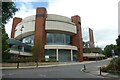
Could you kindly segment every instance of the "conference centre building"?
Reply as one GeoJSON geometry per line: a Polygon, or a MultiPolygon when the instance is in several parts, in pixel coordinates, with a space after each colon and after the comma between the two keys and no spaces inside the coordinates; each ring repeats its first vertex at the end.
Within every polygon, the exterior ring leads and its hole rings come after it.
{"type": "MultiPolygon", "coordinates": [[[[36,14],[34,15],[29,16],[23,19],[18,17],[15,17],[13,20],[12,28],[11,33],[11,39],[8,41],[12,44],[14,44],[15,45],[10,48],[16,48],[15,46],[18,45],[15,43],[17,43],[22,46],[21,48],[20,55],[27,56],[32,56],[32,51],[27,48],[30,48],[35,47],[37,52],[38,60],[41,61],[43,60],[47,61],[51,59],[52,60],[62,62],[79,61],[83,61],[83,54],[82,35],[81,24],[81,20],[79,16],[77,15],[73,16],[70,18],[64,16],[53,14],[47,14],[47,12],[45,8],[41,7],[36,9],[36,14]],[[37,49],[38,48],[40,49],[37,49]]],[[[11,53],[17,54],[18,52],[13,49],[11,51],[11,53]]]]}

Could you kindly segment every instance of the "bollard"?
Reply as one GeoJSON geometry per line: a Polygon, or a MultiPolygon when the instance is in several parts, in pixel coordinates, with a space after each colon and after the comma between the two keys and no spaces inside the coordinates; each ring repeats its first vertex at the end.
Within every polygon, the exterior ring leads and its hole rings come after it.
{"type": "Polygon", "coordinates": [[[17,64],[17,68],[19,68],[20,65],[19,60],[18,58],[17,64]]]}
{"type": "Polygon", "coordinates": [[[36,67],[38,67],[38,61],[36,61],[36,67]]]}
{"type": "Polygon", "coordinates": [[[84,63],[84,70],[86,70],[86,67],[84,63]]]}
{"type": "Polygon", "coordinates": [[[19,68],[19,62],[17,62],[17,68],[19,68]]]}
{"type": "Polygon", "coordinates": [[[101,68],[100,66],[100,68],[100,75],[102,75],[101,71],[102,73],[101,68]]]}

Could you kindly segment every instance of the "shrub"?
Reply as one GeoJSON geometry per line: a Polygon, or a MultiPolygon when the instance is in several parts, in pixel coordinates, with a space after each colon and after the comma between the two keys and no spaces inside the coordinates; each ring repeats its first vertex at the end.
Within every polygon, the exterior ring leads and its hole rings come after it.
{"type": "Polygon", "coordinates": [[[56,59],[50,59],[52,58],[48,59],[48,62],[56,62],[56,59]]]}
{"type": "Polygon", "coordinates": [[[119,57],[117,58],[116,58],[110,61],[110,62],[106,67],[102,67],[102,71],[105,72],[112,72],[110,71],[114,72],[116,69],[116,71],[120,71],[120,57],[119,57]]]}

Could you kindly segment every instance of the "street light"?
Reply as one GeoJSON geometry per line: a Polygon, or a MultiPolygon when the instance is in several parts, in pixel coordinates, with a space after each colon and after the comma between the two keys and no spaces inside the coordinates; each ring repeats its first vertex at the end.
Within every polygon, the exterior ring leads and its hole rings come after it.
{"type": "Polygon", "coordinates": [[[93,52],[94,45],[94,41],[92,44],[92,42],[88,43],[91,45],[89,45],[91,53],[93,52]]]}
{"type": "MultiPolygon", "coordinates": [[[[18,58],[17,68],[19,68],[19,64],[20,56],[20,50],[22,46],[21,43],[18,47],[19,51],[18,57],[17,60],[18,58]]],[[[22,33],[24,26],[22,24],[22,26],[20,29],[21,33],[20,40],[22,44],[22,33]]]]}
{"type": "Polygon", "coordinates": [[[22,43],[22,32],[24,27],[23,24],[20,30],[21,32],[21,38],[20,36],[21,40],[20,40],[22,43]]]}
{"type": "MultiPolygon", "coordinates": [[[[99,58],[98,56],[100,56],[96,53],[95,52],[96,61],[96,63],[99,58]]],[[[97,42],[95,42],[95,43],[95,45],[96,51],[98,47],[97,42]]],[[[97,51],[97,52],[98,52],[99,51],[97,51]]]]}

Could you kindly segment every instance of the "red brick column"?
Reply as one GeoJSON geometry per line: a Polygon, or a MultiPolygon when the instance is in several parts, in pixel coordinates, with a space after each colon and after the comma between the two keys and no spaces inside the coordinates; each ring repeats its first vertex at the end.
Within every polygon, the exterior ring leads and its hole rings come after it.
{"type": "Polygon", "coordinates": [[[77,31],[77,34],[73,35],[72,38],[72,45],[77,46],[78,50],[78,57],[80,62],[83,61],[83,49],[82,40],[82,36],[81,23],[80,17],[77,15],[71,17],[71,21],[75,23],[77,31]]]}
{"type": "Polygon", "coordinates": [[[14,17],[16,18],[13,18],[12,28],[11,33],[11,38],[14,38],[15,34],[15,31],[17,24],[21,22],[22,20],[22,18],[14,17]]]}
{"type": "Polygon", "coordinates": [[[46,42],[46,36],[45,27],[45,23],[47,15],[47,12],[45,8],[37,8],[36,13],[36,17],[35,26],[35,30],[34,43],[35,46],[39,45],[39,49],[37,55],[38,53],[38,60],[40,61],[44,61],[44,46],[46,42]]]}
{"type": "Polygon", "coordinates": [[[90,41],[89,39],[90,43],[90,47],[91,53],[93,52],[94,44],[94,39],[93,34],[93,30],[89,28],[89,37],[90,41]]]}
{"type": "Polygon", "coordinates": [[[89,28],[89,32],[90,44],[90,48],[93,48],[94,46],[94,41],[93,30],[89,28]]]}

